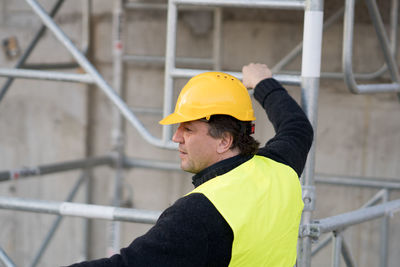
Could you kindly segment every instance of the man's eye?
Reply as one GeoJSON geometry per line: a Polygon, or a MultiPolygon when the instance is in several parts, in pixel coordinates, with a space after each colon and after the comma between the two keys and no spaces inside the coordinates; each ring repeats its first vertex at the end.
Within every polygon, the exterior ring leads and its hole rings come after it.
{"type": "Polygon", "coordinates": [[[184,130],[190,132],[192,130],[190,128],[186,127],[184,127],[184,130]]]}

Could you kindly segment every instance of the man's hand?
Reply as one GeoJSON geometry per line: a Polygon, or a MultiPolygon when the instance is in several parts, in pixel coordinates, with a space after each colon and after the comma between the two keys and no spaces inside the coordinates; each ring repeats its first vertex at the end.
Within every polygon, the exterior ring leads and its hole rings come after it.
{"type": "Polygon", "coordinates": [[[255,88],[258,83],[263,80],[267,78],[271,78],[272,76],[271,70],[269,69],[267,65],[263,64],[256,63],[250,63],[249,65],[243,66],[242,71],[243,75],[243,79],[242,80],[245,87],[250,89],[255,88]]]}

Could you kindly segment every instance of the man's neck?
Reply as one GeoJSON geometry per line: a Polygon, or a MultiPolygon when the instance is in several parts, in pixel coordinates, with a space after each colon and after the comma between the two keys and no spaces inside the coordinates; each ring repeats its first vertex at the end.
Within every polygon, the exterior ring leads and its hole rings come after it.
{"type": "Polygon", "coordinates": [[[234,149],[230,149],[225,152],[221,154],[220,155],[220,156],[216,162],[214,163],[216,163],[223,160],[236,156],[240,154],[240,151],[236,148],[234,149]]]}
{"type": "Polygon", "coordinates": [[[240,165],[253,157],[253,155],[244,156],[240,156],[239,155],[223,160],[222,160],[206,168],[192,177],[192,182],[195,187],[196,187],[217,176],[222,175],[226,173],[240,165]]]}

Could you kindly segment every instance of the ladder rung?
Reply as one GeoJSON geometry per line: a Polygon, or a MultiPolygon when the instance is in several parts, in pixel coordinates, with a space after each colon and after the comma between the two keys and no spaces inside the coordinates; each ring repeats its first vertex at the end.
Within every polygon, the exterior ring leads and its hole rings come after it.
{"type": "MultiPolygon", "coordinates": [[[[165,57],[163,56],[154,56],[128,55],[124,55],[122,59],[126,62],[131,62],[148,63],[152,64],[165,65],[165,57]]],[[[193,58],[183,57],[180,57],[176,58],[176,63],[179,64],[190,64],[202,66],[209,66],[213,64],[213,59],[205,58],[193,58]]]]}
{"type": "MultiPolygon", "coordinates": [[[[126,2],[124,5],[125,8],[131,10],[157,10],[166,11],[168,7],[168,4],[152,3],[131,2],[126,2]]],[[[179,10],[198,10],[198,7],[190,6],[184,6],[179,10]]],[[[215,7],[202,6],[202,10],[211,10],[215,8],[215,7]]]]}
{"type": "MultiPolygon", "coordinates": [[[[174,68],[170,73],[172,77],[177,78],[189,78],[204,72],[209,71],[213,71],[211,70],[187,69],[177,68],[174,68]]],[[[290,85],[300,85],[301,81],[301,77],[297,75],[275,74],[277,75],[273,75],[273,79],[274,78],[283,84],[290,85]]],[[[224,71],[227,73],[239,79],[242,79],[242,73],[240,72],[234,72],[224,71]]]]}
{"type": "Polygon", "coordinates": [[[267,8],[288,9],[296,9],[305,10],[305,0],[172,0],[175,4],[198,5],[216,6],[239,7],[267,8]]]}
{"type": "Polygon", "coordinates": [[[89,74],[64,73],[60,72],[50,71],[45,71],[26,69],[1,68],[0,68],[0,77],[4,76],[5,77],[21,78],[30,79],[52,80],[70,82],[75,82],[88,83],[90,84],[95,82],[94,78],[89,74]]]}
{"type": "Polygon", "coordinates": [[[125,8],[132,9],[137,9],[154,10],[158,10],[156,9],[162,10],[166,10],[167,8],[167,4],[159,3],[150,3],[132,2],[125,2],[124,5],[125,8]]]}

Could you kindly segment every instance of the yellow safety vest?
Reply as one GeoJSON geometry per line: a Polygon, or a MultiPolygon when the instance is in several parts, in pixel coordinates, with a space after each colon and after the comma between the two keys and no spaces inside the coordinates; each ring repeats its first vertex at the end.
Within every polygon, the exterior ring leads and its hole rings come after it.
{"type": "Polygon", "coordinates": [[[302,200],[301,187],[297,174],[291,167],[262,156],[254,156],[253,158],[230,171],[214,178],[194,189],[191,193],[202,193],[209,199],[231,227],[234,236],[231,259],[229,266],[252,267],[265,266],[269,267],[278,266],[291,267],[295,266],[298,233],[302,209],[304,205],[302,200]]]}

